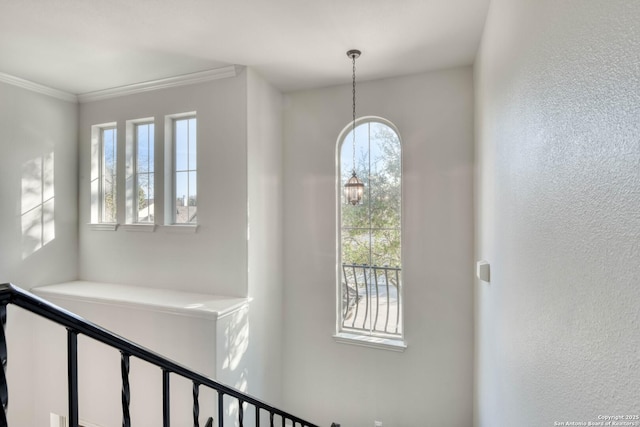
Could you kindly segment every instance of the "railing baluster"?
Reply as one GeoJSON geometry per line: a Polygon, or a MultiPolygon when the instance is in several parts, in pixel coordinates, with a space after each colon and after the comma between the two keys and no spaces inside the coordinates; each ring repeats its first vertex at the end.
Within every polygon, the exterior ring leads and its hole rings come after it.
{"type": "Polygon", "coordinates": [[[69,427],[78,427],[79,421],[78,398],[78,371],[77,348],[77,337],[78,333],[72,329],[68,329],[67,338],[67,350],[68,372],[68,389],[69,427]]]}
{"type": "Polygon", "coordinates": [[[285,427],[285,420],[286,422],[284,415],[281,416],[282,423],[282,427],[285,427]]]}
{"type": "Polygon", "coordinates": [[[129,380],[130,360],[130,356],[124,352],[121,352],[121,365],[122,387],[121,397],[122,403],[122,416],[123,414],[122,423],[122,427],[130,427],[130,412],[129,408],[130,402],[130,387],[129,380]]]}
{"type": "Polygon", "coordinates": [[[218,391],[218,427],[223,427],[224,423],[224,406],[223,401],[224,393],[220,391],[218,391]]]}
{"type": "Polygon", "coordinates": [[[358,314],[359,304],[359,303],[358,281],[355,266],[356,265],[352,265],[352,269],[354,281],[354,285],[356,293],[355,313],[354,314],[352,323],[352,327],[355,327],[355,322],[358,314]]]}
{"type": "Polygon", "coordinates": [[[374,277],[375,286],[376,294],[376,311],[375,318],[373,326],[373,331],[377,330],[377,324],[379,313],[379,290],[378,285],[379,287],[378,276],[378,271],[379,269],[377,265],[374,265],[372,269],[374,277]]]}
{"type": "Polygon", "coordinates": [[[170,427],[170,371],[163,369],[163,386],[162,384],[163,390],[162,392],[163,396],[163,427],[170,427]]]}
{"type": "Polygon", "coordinates": [[[242,399],[238,399],[239,406],[239,410],[238,414],[239,418],[239,427],[244,427],[243,421],[244,417],[244,412],[243,403],[244,403],[242,399]]]}
{"type": "Polygon", "coordinates": [[[0,402],[2,405],[3,410],[0,416],[0,427],[7,427],[8,423],[7,421],[8,401],[8,386],[6,377],[7,359],[7,346],[5,332],[7,309],[6,301],[0,305],[0,320],[1,324],[0,337],[0,361],[2,364],[2,368],[0,371],[0,402]]]}
{"type": "Polygon", "coordinates": [[[274,427],[274,412],[272,411],[270,411],[270,427],[274,427]]]}
{"type": "Polygon", "coordinates": [[[260,427],[260,408],[256,405],[254,405],[255,409],[256,423],[256,427],[260,427]]]}
{"type": "Polygon", "coordinates": [[[199,427],[199,385],[198,383],[194,381],[193,384],[193,392],[192,390],[193,398],[193,423],[194,427],[199,427]]]}
{"type": "Polygon", "coordinates": [[[344,326],[347,316],[349,309],[350,298],[349,291],[349,282],[347,276],[347,272],[344,262],[342,266],[344,280],[344,284],[346,296],[346,304],[343,311],[342,322],[342,326],[344,326]]]}
{"type": "Polygon", "coordinates": [[[367,275],[370,274],[370,265],[368,268],[365,263],[364,265],[363,263],[363,274],[365,285],[365,292],[366,296],[365,307],[365,314],[362,326],[363,329],[365,329],[366,322],[369,316],[369,289],[370,277],[367,275]]]}
{"type": "Polygon", "coordinates": [[[386,292],[387,307],[386,314],[385,327],[384,332],[387,332],[389,317],[390,306],[389,293],[388,267],[388,264],[384,269],[385,276],[386,292]]]}

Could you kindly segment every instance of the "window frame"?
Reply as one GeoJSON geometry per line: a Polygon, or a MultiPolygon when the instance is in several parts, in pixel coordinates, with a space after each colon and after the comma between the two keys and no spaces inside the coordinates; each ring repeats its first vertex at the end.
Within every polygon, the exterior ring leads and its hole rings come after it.
{"type": "MultiPolygon", "coordinates": [[[[177,200],[177,196],[176,185],[177,187],[176,152],[177,148],[176,125],[179,121],[195,119],[196,133],[196,166],[195,170],[187,169],[187,172],[194,172],[196,176],[196,189],[198,178],[198,139],[198,126],[197,111],[169,115],[165,116],[165,170],[164,176],[165,184],[164,188],[165,192],[165,225],[188,228],[197,228],[198,221],[178,223],[176,220],[177,200]]],[[[196,209],[198,204],[196,200],[196,209]]]]}
{"type": "MultiPolygon", "coordinates": [[[[339,134],[336,145],[336,278],[335,314],[336,330],[334,336],[335,342],[402,352],[407,347],[405,339],[404,322],[406,308],[404,291],[405,281],[401,279],[402,285],[398,288],[400,304],[399,311],[399,321],[401,325],[401,331],[400,335],[381,333],[370,330],[366,333],[353,329],[343,327],[342,315],[344,309],[342,291],[343,272],[342,257],[343,250],[342,245],[343,226],[342,221],[342,210],[346,207],[343,198],[342,165],[341,161],[342,148],[345,143],[351,144],[351,139],[346,140],[353,128],[353,123],[349,123],[339,134]]],[[[403,268],[402,263],[404,259],[403,250],[403,223],[404,211],[403,207],[404,191],[403,146],[402,139],[397,127],[387,119],[374,116],[359,117],[355,122],[355,129],[365,124],[378,123],[387,127],[397,135],[400,151],[400,213],[399,217],[400,223],[399,229],[400,235],[400,268],[403,268]]],[[[363,199],[370,204],[369,194],[363,199]]],[[[371,138],[369,134],[369,147],[371,142],[371,138]]],[[[370,232],[377,228],[369,228],[370,232]]]]}
{"type": "Polygon", "coordinates": [[[157,219],[157,212],[155,212],[153,221],[140,221],[138,215],[138,196],[137,198],[139,184],[138,157],[138,127],[152,125],[152,129],[149,133],[152,144],[149,149],[154,158],[153,169],[146,172],[150,177],[154,190],[154,202],[158,201],[157,197],[156,182],[157,171],[156,140],[157,131],[154,117],[138,119],[128,120],[126,124],[126,188],[127,194],[132,196],[126,198],[126,218],[127,230],[131,226],[140,231],[144,228],[150,228],[149,232],[154,230],[157,219]]]}
{"type": "Polygon", "coordinates": [[[92,126],[91,129],[91,177],[90,181],[91,193],[91,224],[95,229],[104,230],[116,230],[118,223],[118,205],[117,201],[118,193],[118,148],[119,142],[117,122],[111,122],[92,126]],[[115,133],[114,139],[115,155],[114,159],[115,165],[114,184],[114,200],[113,202],[115,206],[114,221],[104,221],[105,205],[104,172],[105,168],[104,143],[104,132],[112,129],[115,133]]]}

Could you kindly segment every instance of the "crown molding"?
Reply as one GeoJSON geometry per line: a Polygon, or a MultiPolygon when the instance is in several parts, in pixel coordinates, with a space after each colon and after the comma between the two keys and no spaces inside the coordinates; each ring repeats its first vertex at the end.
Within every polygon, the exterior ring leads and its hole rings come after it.
{"type": "Polygon", "coordinates": [[[83,103],[96,101],[128,95],[180,86],[188,85],[226,78],[235,77],[245,68],[242,66],[232,65],[230,66],[192,73],[161,79],[128,85],[102,90],[85,93],[77,95],[78,102],[83,103]]]}
{"type": "Polygon", "coordinates": [[[0,72],[0,82],[6,83],[15,86],[28,90],[49,96],[69,102],[76,103],[78,102],[78,97],[74,94],[53,88],[24,79],[0,72]]]}

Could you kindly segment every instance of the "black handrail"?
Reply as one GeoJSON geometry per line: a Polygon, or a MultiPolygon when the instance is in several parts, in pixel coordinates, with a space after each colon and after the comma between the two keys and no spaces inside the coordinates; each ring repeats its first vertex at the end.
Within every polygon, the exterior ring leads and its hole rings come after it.
{"type": "MultiPolygon", "coordinates": [[[[79,316],[9,283],[0,285],[0,317],[2,321],[2,332],[0,332],[0,361],[6,370],[6,344],[4,330],[7,303],[13,304],[63,326],[68,329],[68,363],[70,376],[69,401],[69,415],[70,427],[78,427],[77,361],[77,335],[81,334],[119,350],[126,357],[128,366],[128,356],[132,356],[162,368],[165,383],[162,388],[168,388],[168,374],[176,374],[188,379],[195,383],[218,391],[219,402],[222,402],[222,396],[227,395],[238,400],[241,404],[246,402],[256,408],[256,422],[259,426],[259,411],[263,410],[269,412],[272,421],[274,415],[278,415],[283,421],[288,420],[303,427],[318,427],[318,426],[270,405],[256,398],[220,383],[111,332],[79,316]]],[[[0,427],[7,427],[6,410],[6,394],[7,386],[3,368],[0,374],[0,400],[5,410],[0,412],[0,427]]],[[[164,422],[168,427],[168,404],[164,416],[164,422]]],[[[128,396],[123,396],[123,413],[125,400],[128,404],[128,396]]],[[[219,426],[222,426],[222,418],[219,418],[219,426]]],[[[219,417],[223,410],[219,407],[219,417]]]]}

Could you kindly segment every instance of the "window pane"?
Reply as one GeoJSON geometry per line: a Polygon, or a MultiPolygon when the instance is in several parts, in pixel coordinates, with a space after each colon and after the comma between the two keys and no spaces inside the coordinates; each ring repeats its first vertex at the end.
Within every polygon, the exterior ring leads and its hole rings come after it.
{"type": "Polygon", "coordinates": [[[176,172],[176,189],[177,203],[178,205],[187,206],[188,204],[189,187],[188,178],[188,172],[176,172]]]}
{"type": "Polygon", "coordinates": [[[396,267],[401,266],[400,239],[400,229],[373,229],[371,233],[371,257],[373,265],[382,266],[389,266],[396,267]]]}
{"type": "Polygon", "coordinates": [[[183,171],[188,169],[188,120],[175,120],[175,153],[176,157],[175,162],[176,171],[183,171]]]}
{"type": "MultiPolygon", "coordinates": [[[[368,227],[369,215],[369,205],[367,201],[369,197],[369,158],[368,154],[369,150],[369,143],[368,139],[369,131],[369,125],[366,123],[356,127],[355,132],[356,137],[355,142],[355,168],[356,174],[359,180],[364,183],[365,189],[361,204],[354,206],[354,209],[343,210],[343,223],[345,226],[358,227],[368,227]]],[[[349,132],[345,138],[341,148],[341,153],[340,157],[341,161],[341,190],[344,186],[351,177],[354,169],[354,149],[353,132],[349,132]]],[[[343,191],[341,197],[343,205],[347,202],[343,191]]]]}
{"type": "Polygon", "coordinates": [[[342,264],[370,264],[371,260],[370,255],[370,243],[371,235],[369,229],[343,229],[341,238],[342,248],[342,264]]]}
{"type": "Polygon", "coordinates": [[[176,223],[187,223],[189,215],[188,208],[189,185],[188,178],[188,172],[177,172],[176,175],[176,223]]]}
{"type": "Polygon", "coordinates": [[[116,133],[115,129],[104,130],[103,147],[103,158],[105,171],[109,174],[113,174],[115,170],[116,160],[116,133]]]}
{"type": "Polygon", "coordinates": [[[196,128],[196,120],[197,119],[193,118],[188,121],[189,125],[188,133],[189,137],[188,143],[189,159],[189,163],[188,168],[191,170],[197,170],[197,161],[196,163],[197,156],[197,152],[196,143],[197,139],[196,128]]]}
{"type": "Polygon", "coordinates": [[[388,127],[379,123],[371,123],[371,161],[370,184],[372,228],[399,227],[401,210],[401,167],[400,142],[396,134],[388,127]]]}
{"type": "Polygon", "coordinates": [[[149,216],[149,192],[150,174],[145,173],[143,174],[138,174],[137,179],[137,197],[136,201],[137,207],[137,222],[147,222],[150,220],[149,216]]]}
{"type": "MultiPolygon", "coordinates": [[[[357,205],[355,206],[348,206],[348,209],[342,209],[342,220],[343,228],[369,228],[369,209],[367,205],[357,205]]],[[[346,201],[341,204],[346,205],[346,201]]],[[[343,186],[340,188],[344,188],[344,184],[343,186]]]]}
{"type": "Polygon", "coordinates": [[[154,174],[152,173],[150,174],[149,175],[149,195],[148,202],[149,216],[150,222],[153,222],[155,218],[155,206],[154,183],[154,174]]]}
{"type": "Polygon", "coordinates": [[[154,166],[153,162],[154,154],[154,123],[136,124],[136,198],[135,203],[137,208],[135,222],[146,223],[154,221],[154,166]]]}
{"type": "Polygon", "coordinates": [[[145,175],[145,184],[143,188],[146,193],[146,197],[141,200],[143,204],[139,206],[139,222],[154,222],[154,190],[153,192],[154,184],[153,180],[154,176],[153,172],[145,175]]]}
{"type": "Polygon", "coordinates": [[[154,189],[154,180],[155,176],[154,173],[149,173],[148,176],[148,193],[147,193],[149,201],[152,203],[155,198],[154,189]]]}
{"type": "MultiPolygon", "coordinates": [[[[364,182],[367,177],[367,173],[369,166],[369,142],[368,138],[369,132],[369,128],[368,124],[357,125],[355,131],[355,169],[359,178],[364,182]]],[[[351,130],[345,138],[341,148],[341,164],[342,176],[348,179],[351,175],[354,168],[354,146],[353,133],[351,130]]]]}
{"type": "Polygon", "coordinates": [[[149,172],[149,129],[148,125],[138,125],[137,128],[137,165],[136,165],[138,173],[145,172],[149,172]]]}
{"type": "Polygon", "coordinates": [[[189,217],[187,221],[191,223],[196,222],[197,202],[197,179],[195,170],[194,171],[189,172],[189,198],[188,202],[189,206],[189,217]]]}
{"type": "Polygon", "coordinates": [[[197,172],[193,171],[189,173],[189,205],[192,206],[197,206],[197,180],[196,173],[197,172]]]}
{"type": "Polygon", "coordinates": [[[153,123],[147,124],[148,130],[148,141],[149,141],[148,145],[149,149],[148,154],[148,169],[150,172],[154,172],[154,160],[155,146],[154,141],[155,127],[153,123]]]}
{"type": "Polygon", "coordinates": [[[117,154],[117,132],[115,128],[102,129],[102,167],[101,174],[102,196],[101,205],[102,209],[102,222],[112,223],[116,221],[116,176],[117,154]]]}

